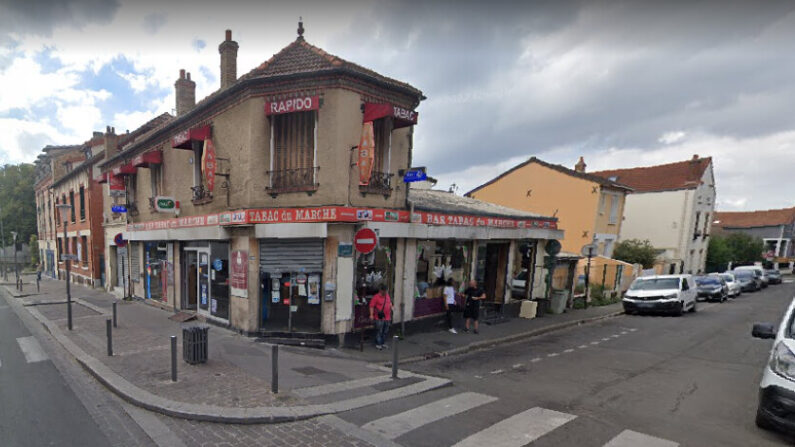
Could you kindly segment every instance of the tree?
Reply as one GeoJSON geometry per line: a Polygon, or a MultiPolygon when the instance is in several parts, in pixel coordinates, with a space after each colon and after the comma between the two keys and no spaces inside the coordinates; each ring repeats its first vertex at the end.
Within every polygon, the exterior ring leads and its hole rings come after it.
{"type": "Polygon", "coordinates": [[[727,267],[729,262],[733,261],[733,256],[732,251],[727,242],[725,237],[721,236],[712,236],[709,241],[705,267],[707,272],[723,272],[727,267]]]}
{"type": "Polygon", "coordinates": [[[28,241],[30,236],[37,233],[36,224],[36,207],[34,189],[34,167],[30,164],[23,163],[16,165],[5,165],[0,168],[0,219],[3,223],[5,236],[5,245],[11,245],[10,231],[16,231],[18,235],[18,241],[28,241]]]}
{"type": "Polygon", "coordinates": [[[742,265],[753,264],[754,262],[761,261],[765,247],[762,239],[742,233],[732,233],[726,237],[726,243],[731,252],[733,263],[742,265]]]}
{"type": "Polygon", "coordinates": [[[40,262],[39,256],[39,252],[38,241],[37,235],[34,234],[30,236],[29,243],[29,250],[31,262],[31,266],[38,266],[40,262]]]}
{"type": "Polygon", "coordinates": [[[633,264],[640,264],[647,269],[653,267],[657,255],[657,251],[651,244],[649,240],[642,241],[637,239],[630,239],[618,243],[613,252],[613,258],[622,261],[633,264]]]}

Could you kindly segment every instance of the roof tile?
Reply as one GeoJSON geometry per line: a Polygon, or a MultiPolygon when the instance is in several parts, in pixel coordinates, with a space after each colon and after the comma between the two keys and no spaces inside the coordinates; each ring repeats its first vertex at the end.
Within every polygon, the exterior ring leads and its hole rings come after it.
{"type": "Polygon", "coordinates": [[[628,185],[633,188],[635,192],[652,192],[685,189],[693,189],[700,185],[703,174],[712,161],[711,157],[695,158],[690,160],[653,166],[600,171],[593,172],[590,174],[607,179],[613,179],[618,182],[628,185]]]}
{"type": "Polygon", "coordinates": [[[746,228],[783,225],[791,224],[795,222],[795,207],[791,208],[764,210],[742,212],[715,212],[713,225],[725,228],[746,228]]]}

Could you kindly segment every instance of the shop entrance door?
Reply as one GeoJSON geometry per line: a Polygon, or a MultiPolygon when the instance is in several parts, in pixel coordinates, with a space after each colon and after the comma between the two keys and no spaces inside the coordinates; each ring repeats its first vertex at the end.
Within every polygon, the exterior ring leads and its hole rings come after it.
{"type": "Polygon", "coordinates": [[[483,287],[486,294],[486,300],[499,304],[504,302],[506,272],[509,244],[505,243],[487,243],[485,249],[485,253],[479,249],[479,256],[485,255],[485,268],[483,282],[483,287]]]}
{"type": "Polygon", "coordinates": [[[262,292],[263,296],[262,328],[267,331],[304,332],[319,332],[321,320],[320,289],[320,273],[289,272],[291,273],[267,273],[263,274],[262,292]]]}
{"type": "Polygon", "coordinates": [[[198,257],[196,278],[197,281],[198,313],[205,316],[210,316],[210,253],[209,249],[197,249],[196,252],[198,257]]]}
{"type": "Polygon", "coordinates": [[[196,251],[190,250],[184,250],[182,258],[182,310],[197,310],[197,302],[198,282],[197,278],[198,268],[198,255],[196,251]]]}

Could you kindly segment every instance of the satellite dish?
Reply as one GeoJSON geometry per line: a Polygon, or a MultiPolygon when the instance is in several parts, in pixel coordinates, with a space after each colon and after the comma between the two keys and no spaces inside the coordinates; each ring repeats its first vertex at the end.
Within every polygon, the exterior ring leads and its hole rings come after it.
{"type": "Polygon", "coordinates": [[[587,244],[582,247],[581,252],[582,255],[590,258],[596,256],[598,250],[598,246],[596,244],[590,243],[592,244],[587,244]]]}
{"type": "Polygon", "coordinates": [[[545,244],[545,251],[548,255],[552,256],[556,256],[561,250],[561,245],[559,241],[554,239],[549,241],[545,244]]]}

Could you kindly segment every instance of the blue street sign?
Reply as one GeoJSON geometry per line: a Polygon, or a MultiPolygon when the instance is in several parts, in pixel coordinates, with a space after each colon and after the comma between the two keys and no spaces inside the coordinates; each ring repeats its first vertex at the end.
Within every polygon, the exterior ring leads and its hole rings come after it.
{"type": "Polygon", "coordinates": [[[427,175],[425,171],[416,169],[418,170],[410,170],[406,172],[402,180],[407,183],[427,180],[427,175]]]}
{"type": "Polygon", "coordinates": [[[128,211],[127,210],[126,206],[120,205],[113,205],[111,209],[113,213],[125,213],[128,211]]]}

